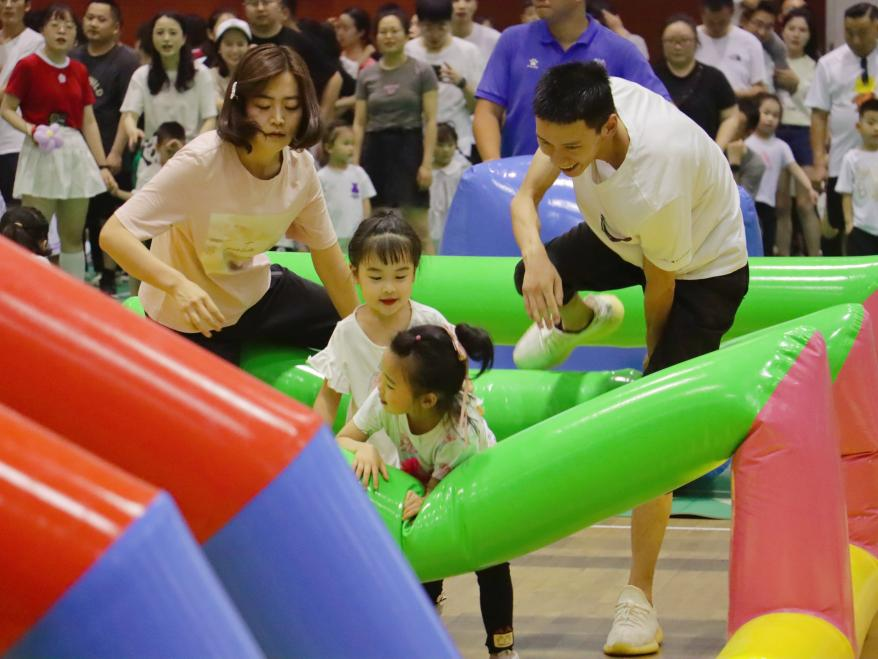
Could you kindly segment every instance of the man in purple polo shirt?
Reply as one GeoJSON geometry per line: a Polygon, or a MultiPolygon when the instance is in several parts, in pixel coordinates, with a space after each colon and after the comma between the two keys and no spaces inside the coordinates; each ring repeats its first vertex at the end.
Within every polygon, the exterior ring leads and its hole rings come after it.
{"type": "Polygon", "coordinates": [[[478,149],[483,161],[518,155],[532,155],[538,148],[532,105],[536,86],[544,72],[555,65],[577,61],[602,61],[611,76],[628,79],[656,92],[670,100],[670,96],[646,60],[633,44],[587,16],[585,0],[544,0],[535,6],[541,21],[510,27],[503,32],[489,60],[476,93],[477,101],[473,121],[473,128],[478,149]]]}

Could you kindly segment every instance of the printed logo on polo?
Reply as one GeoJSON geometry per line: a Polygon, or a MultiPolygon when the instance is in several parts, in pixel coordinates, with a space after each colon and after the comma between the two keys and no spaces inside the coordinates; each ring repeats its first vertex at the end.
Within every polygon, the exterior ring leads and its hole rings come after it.
{"type": "Polygon", "coordinates": [[[360,197],[360,193],[359,186],[357,182],[353,182],[355,183],[352,183],[351,192],[351,197],[354,198],[358,198],[360,197]]]}
{"type": "Polygon", "coordinates": [[[530,58],[528,63],[527,68],[532,69],[538,69],[539,67],[539,63],[537,58],[530,58]]]}

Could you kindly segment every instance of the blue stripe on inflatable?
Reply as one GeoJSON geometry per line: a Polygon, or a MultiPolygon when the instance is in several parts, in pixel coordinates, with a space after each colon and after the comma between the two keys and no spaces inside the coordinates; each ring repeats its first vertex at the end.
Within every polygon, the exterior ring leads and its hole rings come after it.
{"type": "Polygon", "coordinates": [[[205,552],[267,655],[315,659],[381,657],[432,658],[459,656],[411,569],[392,540],[340,452],[332,434],[324,426],[299,456],[234,518],[204,545],[205,552]]]}
{"type": "MultiPolygon", "coordinates": [[[[584,346],[576,349],[564,363],[552,370],[565,371],[590,371],[613,370],[627,368],[641,370],[646,353],[645,348],[627,348],[584,346]]],[[[495,345],[494,369],[512,369],[516,368],[512,359],[513,346],[495,345]]]]}
{"type": "Polygon", "coordinates": [[[35,657],[111,659],[129,657],[166,659],[173,657],[263,657],[262,653],[208,564],[170,497],[161,492],[141,518],[136,521],[55,604],[6,656],[12,658],[31,659],[35,657]]]}

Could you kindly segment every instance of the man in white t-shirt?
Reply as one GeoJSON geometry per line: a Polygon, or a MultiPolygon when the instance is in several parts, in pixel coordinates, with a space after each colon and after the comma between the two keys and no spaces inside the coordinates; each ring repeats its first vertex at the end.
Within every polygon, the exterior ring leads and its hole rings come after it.
{"type": "Polygon", "coordinates": [[[838,232],[835,238],[823,240],[823,255],[841,255],[843,251],[843,230],[844,222],[841,200],[835,188],[845,154],[862,143],[856,128],[858,117],[857,105],[876,92],[876,78],[878,74],[878,7],[870,3],[859,3],[845,10],[844,26],[846,43],[820,58],[805,102],[811,109],[811,141],[814,158],[814,177],[817,182],[826,182],[828,221],[838,232]],[[832,145],[827,155],[827,142],[832,145]]]}
{"type": "MultiPolygon", "coordinates": [[[[644,375],[718,349],[723,334],[730,328],[749,282],[744,226],[737,187],[723,152],[695,122],[657,94],[621,78],[609,78],[600,63],[568,63],[550,69],[538,83],[534,104],[539,149],[511,206],[513,229],[523,257],[516,269],[515,282],[534,324],[517,344],[512,357],[520,368],[549,368],[562,362],[584,340],[596,341],[617,327],[624,312],[617,297],[605,294],[580,298],[579,290],[603,291],[637,285],[644,287],[647,353],[644,375]],[[541,242],[537,206],[561,172],[571,177],[584,222],[545,245],[541,242]]],[[[651,600],[654,571],[671,508],[670,494],[636,508],[632,520],[632,565],[628,584],[620,594],[613,626],[603,650],[611,654],[641,654],[657,651],[662,635],[651,600]]]]}
{"type": "Polygon", "coordinates": [[[452,122],[458,135],[458,146],[464,154],[470,155],[474,144],[472,125],[472,114],[476,104],[475,93],[484,70],[484,61],[478,47],[451,34],[452,0],[418,0],[416,6],[421,36],[406,43],[405,51],[407,55],[433,66],[439,81],[437,122],[452,122]]]}
{"type": "MultiPolygon", "coordinates": [[[[44,43],[43,37],[37,32],[25,26],[24,19],[31,6],[28,0],[4,0],[1,5],[0,17],[3,27],[0,31],[0,90],[5,89],[15,65],[22,59],[40,49],[44,43]]],[[[14,203],[12,194],[19,153],[25,136],[0,117],[0,192],[8,206],[14,203]]]]}
{"type": "Polygon", "coordinates": [[[699,46],[696,52],[696,60],[722,70],[739,99],[751,98],[767,90],[765,66],[762,46],[756,37],[737,26],[732,24],[734,5],[732,0],[703,0],[702,25],[698,27],[699,46]]]}
{"type": "Polygon", "coordinates": [[[476,23],[474,17],[478,7],[478,0],[452,0],[453,13],[451,23],[451,29],[453,36],[467,41],[477,46],[481,52],[483,61],[487,62],[496,44],[500,37],[500,33],[495,29],[476,23]]]}

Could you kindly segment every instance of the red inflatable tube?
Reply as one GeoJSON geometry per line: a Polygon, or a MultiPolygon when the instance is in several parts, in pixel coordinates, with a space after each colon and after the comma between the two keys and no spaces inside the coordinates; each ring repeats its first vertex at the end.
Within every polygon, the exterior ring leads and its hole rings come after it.
{"type": "Polygon", "coordinates": [[[0,401],[88,450],[172,494],[200,543],[208,539],[295,459],[320,425],[320,419],[310,410],[160,326],[136,317],[114,301],[0,238],[0,341],[6,353],[0,375],[0,401]]]}
{"type": "Polygon", "coordinates": [[[155,489],[60,439],[42,427],[0,405],[0,557],[0,655],[4,654],[117,539],[140,516],[157,494],[155,489]]]}
{"type": "Polygon", "coordinates": [[[840,462],[840,442],[824,340],[817,334],[812,339],[759,414],[747,439],[733,456],[735,498],[729,580],[730,600],[728,626],[730,637],[746,622],[763,615],[783,611],[806,613],[824,619],[842,632],[855,648],[851,578],[843,483],[840,462]]]}

